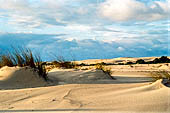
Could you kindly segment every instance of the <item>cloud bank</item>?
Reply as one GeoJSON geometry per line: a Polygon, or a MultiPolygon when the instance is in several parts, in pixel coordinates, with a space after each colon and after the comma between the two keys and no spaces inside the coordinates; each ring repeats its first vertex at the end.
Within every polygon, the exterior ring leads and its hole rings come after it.
{"type": "Polygon", "coordinates": [[[126,56],[127,57],[135,57],[152,56],[156,56],[169,55],[170,50],[167,49],[169,43],[165,40],[155,39],[145,40],[147,39],[140,40],[142,39],[135,40],[131,39],[126,39],[123,41],[117,41],[119,42],[113,41],[108,41],[110,42],[105,41],[90,39],[77,40],[75,39],[70,40],[66,38],[65,39],[61,38],[62,34],[60,35],[52,35],[32,34],[2,34],[4,35],[0,35],[0,50],[10,49],[6,47],[9,47],[14,44],[19,44],[16,46],[25,46],[30,48],[35,52],[36,52],[40,53],[44,61],[45,60],[54,60],[53,58],[54,53],[57,56],[64,56],[67,60],[71,60],[96,59],[102,59],[109,58],[122,57],[126,56]]]}
{"type": "Polygon", "coordinates": [[[163,19],[167,19],[170,14],[170,8],[168,6],[168,1],[160,2],[162,1],[155,1],[150,4],[148,4],[135,0],[106,0],[106,2],[102,3],[99,7],[100,14],[102,15],[102,16],[114,21],[130,21],[134,20],[141,21],[151,21],[163,19]]]}

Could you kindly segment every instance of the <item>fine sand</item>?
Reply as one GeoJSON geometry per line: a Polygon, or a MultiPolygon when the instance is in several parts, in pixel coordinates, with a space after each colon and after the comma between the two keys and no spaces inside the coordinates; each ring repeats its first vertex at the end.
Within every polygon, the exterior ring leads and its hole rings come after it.
{"type": "Polygon", "coordinates": [[[87,70],[69,69],[54,69],[47,73],[50,80],[50,82],[46,82],[41,78],[35,72],[29,68],[9,67],[4,67],[0,69],[0,113],[9,112],[21,112],[19,113],[28,112],[43,112],[50,113],[52,112],[63,113],[67,112],[72,113],[92,113],[90,112],[99,113],[163,113],[170,113],[170,88],[164,85],[162,79],[152,83],[152,78],[149,76],[151,71],[170,70],[169,65],[165,64],[145,65],[138,65],[127,66],[117,65],[110,66],[112,71],[112,75],[115,79],[104,73],[100,70],[91,69],[87,70]]]}

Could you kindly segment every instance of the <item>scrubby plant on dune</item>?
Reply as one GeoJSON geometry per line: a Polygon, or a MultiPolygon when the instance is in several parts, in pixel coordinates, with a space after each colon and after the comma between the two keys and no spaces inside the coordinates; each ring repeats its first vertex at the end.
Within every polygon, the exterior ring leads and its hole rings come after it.
{"type": "Polygon", "coordinates": [[[52,66],[53,65],[57,68],[66,68],[64,69],[76,68],[76,66],[77,66],[75,62],[73,62],[65,60],[66,59],[62,56],[59,56],[53,55],[56,60],[52,62],[52,66]]]}
{"type": "Polygon", "coordinates": [[[104,70],[104,65],[102,63],[98,63],[95,65],[95,69],[102,70],[104,70]]]}
{"type": "Polygon", "coordinates": [[[12,50],[7,52],[7,53],[1,55],[0,57],[0,61],[2,66],[10,66],[8,67],[17,66],[21,67],[25,66],[29,66],[33,68],[37,67],[35,65],[34,57],[36,56],[33,56],[33,54],[31,50],[27,48],[12,48],[12,50]]]}
{"type": "Polygon", "coordinates": [[[156,72],[151,72],[150,76],[154,79],[154,81],[161,79],[168,79],[166,80],[170,81],[170,72],[166,71],[158,71],[156,72]]]}
{"type": "Polygon", "coordinates": [[[145,64],[146,62],[142,59],[140,59],[136,61],[136,64],[145,64]]]}
{"type": "Polygon", "coordinates": [[[38,74],[42,77],[47,81],[47,73],[45,65],[46,65],[46,62],[42,62],[41,57],[37,55],[36,57],[35,55],[35,59],[36,67],[35,69],[38,69],[38,74]]]}
{"type": "Polygon", "coordinates": [[[71,68],[75,68],[76,66],[76,64],[72,62],[67,61],[61,62],[57,61],[53,61],[52,64],[56,66],[54,67],[60,68],[64,68],[68,69],[71,68]]]}
{"type": "Polygon", "coordinates": [[[43,63],[40,57],[36,54],[33,55],[33,53],[30,49],[26,48],[22,48],[22,47],[15,48],[13,47],[10,52],[9,50],[7,53],[3,54],[0,55],[0,67],[7,66],[11,67],[16,66],[22,67],[27,66],[31,67],[32,68],[36,71],[38,72],[39,76],[45,78],[43,79],[47,80],[47,75],[44,65],[43,67],[43,63]]]}
{"type": "Polygon", "coordinates": [[[106,74],[108,74],[112,79],[116,79],[112,76],[111,75],[112,73],[111,68],[104,66],[105,64],[102,63],[98,63],[95,65],[95,69],[101,70],[106,74]]]}
{"type": "Polygon", "coordinates": [[[7,55],[1,55],[0,58],[0,67],[6,66],[13,67],[14,66],[14,62],[12,56],[9,54],[5,54],[7,55]]]}

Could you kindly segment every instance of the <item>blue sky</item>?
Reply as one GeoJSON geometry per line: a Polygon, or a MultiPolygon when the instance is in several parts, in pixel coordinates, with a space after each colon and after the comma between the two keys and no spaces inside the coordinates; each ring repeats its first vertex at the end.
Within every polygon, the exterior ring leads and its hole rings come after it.
{"type": "Polygon", "coordinates": [[[160,56],[164,55],[169,56],[170,51],[168,47],[169,43],[169,34],[170,30],[169,26],[170,24],[169,19],[170,11],[168,5],[170,5],[170,1],[166,0],[0,0],[0,50],[7,50],[11,45],[16,46],[20,45],[28,47],[34,51],[38,51],[42,56],[44,60],[53,60],[50,54],[56,54],[56,56],[63,56],[67,59],[73,59],[77,60],[102,58],[127,57],[160,56]]]}

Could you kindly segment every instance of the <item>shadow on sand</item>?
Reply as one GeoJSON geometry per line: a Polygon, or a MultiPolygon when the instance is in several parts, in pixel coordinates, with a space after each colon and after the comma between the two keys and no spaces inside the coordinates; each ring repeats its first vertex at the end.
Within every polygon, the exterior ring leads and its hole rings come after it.
{"type": "MultiPolygon", "coordinates": [[[[111,76],[102,72],[101,70],[82,71],[76,71],[70,70],[72,71],[64,71],[50,72],[48,76],[49,78],[48,82],[45,84],[37,84],[37,83],[30,85],[32,84],[25,85],[27,86],[22,85],[23,82],[20,82],[19,81],[17,78],[18,76],[18,71],[14,72],[12,77],[4,81],[0,81],[0,89],[6,90],[11,89],[18,89],[29,88],[44,87],[61,85],[68,84],[129,84],[138,83],[151,82],[152,80],[152,78],[150,77],[133,77],[119,76],[111,76]],[[15,84],[18,82],[19,84],[15,84]],[[112,77],[113,77],[115,78],[113,79],[112,77]]],[[[31,80],[31,78],[28,78],[30,79],[23,81],[26,82],[30,82],[31,80]]],[[[22,77],[20,77],[21,81],[23,80],[22,77]]]]}

